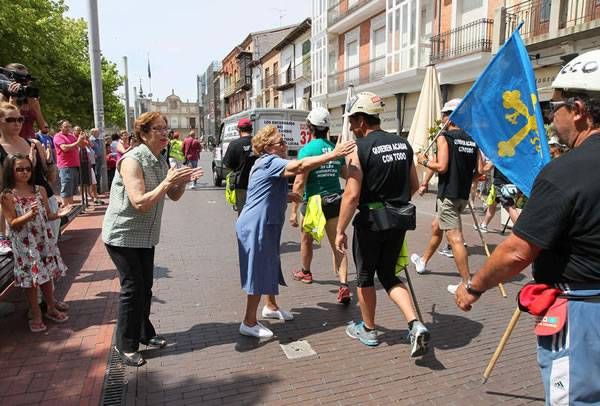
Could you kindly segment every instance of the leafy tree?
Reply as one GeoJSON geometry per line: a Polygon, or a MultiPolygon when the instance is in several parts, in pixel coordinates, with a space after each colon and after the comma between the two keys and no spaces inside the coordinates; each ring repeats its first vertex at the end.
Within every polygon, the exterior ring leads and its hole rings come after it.
{"type": "MultiPolygon", "coordinates": [[[[40,87],[42,108],[46,119],[52,127],[59,119],[66,118],[83,127],[93,127],[93,109],[87,35],[87,23],[82,19],[72,19],[64,15],[67,8],[63,0],[0,0],[0,37],[2,41],[0,48],[0,65],[16,62],[26,65],[33,76],[37,78],[33,86],[40,87]]],[[[102,69],[105,125],[124,126],[124,109],[119,100],[116,91],[123,81],[119,75],[115,64],[102,57],[102,69]]]]}

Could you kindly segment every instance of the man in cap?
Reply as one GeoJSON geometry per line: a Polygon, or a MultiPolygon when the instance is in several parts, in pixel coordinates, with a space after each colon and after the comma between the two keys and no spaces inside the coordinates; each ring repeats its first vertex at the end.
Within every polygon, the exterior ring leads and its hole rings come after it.
{"type": "Polygon", "coordinates": [[[229,144],[223,160],[223,165],[231,171],[236,172],[235,180],[235,188],[236,202],[233,209],[239,214],[242,210],[246,200],[246,195],[248,184],[250,170],[255,160],[251,158],[252,152],[252,134],[253,128],[252,121],[247,118],[241,118],[238,122],[237,126],[240,137],[229,144]]]}
{"type": "MultiPolygon", "coordinates": [[[[441,243],[443,234],[445,231],[447,240],[450,245],[458,271],[464,282],[469,279],[468,253],[464,245],[462,230],[461,213],[467,207],[472,183],[478,171],[478,165],[481,161],[477,146],[468,134],[449,120],[449,116],[458,106],[462,100],[457,98],[449,101],[442,107],[442,121],[446,126],[446,130],[436,139],[437,151],[437,161],[429,161],[425,155],[418,155],[418,163],[433,171],[438,173],[437,216],[432,225],[432,236],[422,256],[413,253],[410,260],[415,264],[417,272],[421,274],[425,272],[427,263],[441,243]]],[[[449,293],[454,294],[458,285],[447,285],[449,293]]]]}
{"type": "Polygon", "coordinates": [[[522,308],[539,315],[536,327],[538,359],[542,374],[547,404],[579,405],[597,403],[600,398],[600,310],[600,228],[600,175],[597,159],[600,155],[600,50],[594,50],[579,56],[568,63],[558,74],[553,83],[553,121],[560,143],[567,145],[572,151],[558,159],[552,160],[537,176],[529,199],[509,237],[498,246],[479,272],[457,289],[456,304],[467,312],[483,292],[511,278],[533,263],[533,274],[539,294],[533,296],[535,309],[524,300],[533,298],[520,294],[522,308]]]}
{"type": "Polygon", "coordinates": [[[402,227],[374,227],[373,215],[384,214],[407,205],[418,188],[418,178],[413,162],[413,151],[407,141],[398,135],[381,130],[379,114],[384,110],[381,98],[370,92],[362,92],[353,97],[346,107],[346,114],[349,118],[350,129],[357,138],[357,149],[347,157],[348,177],[342,201],[336,236],[336,248],[342,252],[346,251],[348,243],[345,231],[358,207],[359,211],[354,221],[353,254],[357,272],[357,289],[362,321],[350,323],[346,330],[347,335],[360,340],[364,345],[375,346],[379,344],[375,322],[376,294],[374,283],[375,273],[392,301],[399,307],[408,322],[411,345],[410,356],[417,357],[426,353],[430,336],[429,330],[416,318],[409,291],[396,275],[396,265],[407,230],[402,227]]]}
{"type": "Polygon", "coordinates": [[[560,157],[565,151],[566,147],[562,144],[560,142],[558,137],[554,135],[555,136],[551,136],[548,142],[550,148],[550,152],[552,159],[554,159],[560,157]]]}
{"type": "MultiPolygon", "coordinates": [[[[340,284],[337,294],[337,303],[348,304],[352,298],[347,282],[347,257],[335,249],[335,239],[342,194],[339,177],[347,178],[347,171],[344,158],[331,161],[313,170],[309,173],[296,175],[293,187],[293,191],[301,195],[304,191],[304,201],[301,207],[301,214],[305,216],[308,199],[315,195],[321,195],[321,205],[326,221],[325,230],[333,252],[334,273],[339,277],[340,284]]],[[[328,110],[322,107],[317,107],[310,112],[307,118],[307,126],[312,139],[299,151],[298,159],[313,156],[318,156],[333,151],[335,145],[327,139],[330,125],[328,110]]],[[[313,255],[313,236],[301,228],[301,258],[302,268],[293,271],[292,276],[296,280],[309,284],[313,281],[311,266],[313,255]]],[[[293,201],[290,218],[290,224],[294,227],[298,227],[299,223],[297,216],[298,203],[293,201]]]]}

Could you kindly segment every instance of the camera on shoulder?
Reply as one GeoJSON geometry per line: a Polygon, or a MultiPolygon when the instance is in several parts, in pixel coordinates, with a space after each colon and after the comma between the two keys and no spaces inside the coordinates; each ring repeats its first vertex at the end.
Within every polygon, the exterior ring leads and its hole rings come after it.
{"type": "Polygon", "coordinates": [[[7,97],[14,97],[18,99],[37,98],[39,97],[39,89],[28,85],[36,79],[28,73],[24,73],[14,69],[0,67],[0,92],[7,97]],[[15,82],[21,85],[15,93],[10,91],[10,85],[15,82]]]}

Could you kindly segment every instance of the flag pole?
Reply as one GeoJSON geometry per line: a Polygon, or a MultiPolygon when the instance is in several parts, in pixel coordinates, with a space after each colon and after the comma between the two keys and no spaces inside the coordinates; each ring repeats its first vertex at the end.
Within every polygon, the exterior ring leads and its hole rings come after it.
{"type": "Polygon", "coordinates": [[[485,370],[483,375],[482,384],[485,384],[490,376],[493,369],[495,365],[506,345],[508,340],[518,321],[520,317],[521,312],[519,308],[517,307],[502,337],[498,346],[488,364],[485,370]]]}
{"type": "MultiPolygon", "coordinates": [[[[337,143],[339,143],[350,140],[349,123],[349,118],[345,114],[344,110],[343,115],[342,130],[338,138],[337,143]]],[[[348,84],[347,95],[345,105],[346,110],[352,98],[353,88],[353,84],[348,84]]]]}
{"type": "MultiPolygon", "coordinates": [[[[480,238],[485,251],[487,257],[489,258],[490,256],[490,252],[484,237],[478,225],[478,222],[476,217],[470,200],[468,200],[468,206],[474,222],[480,238]]],[[[503,297],[504,298],[508,297],[507,296],[506,292],[502,283],[499,283],[498,286],[503,297]]]]}
{"type": "Polygon", "coordinates": [[[422,154],[426,155],[427,153],[432,147],[436,142],[437,139],[442,133],[446,129],[450,122],[450,120],[447,120],[446,122],[440,129],[434,137],[429,145],[422,153],[422,154]]]}

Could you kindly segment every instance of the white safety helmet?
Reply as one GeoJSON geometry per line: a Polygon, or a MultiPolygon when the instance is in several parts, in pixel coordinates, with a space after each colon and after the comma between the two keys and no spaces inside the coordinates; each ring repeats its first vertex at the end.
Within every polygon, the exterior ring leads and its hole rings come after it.
{"type": "Polygon", "coordinates": [[[351,116],[357,113],[363,113],[369,115],[378,115],[384,111],[384,103],[381,97],[371,92],[361,92],[352,97],[346,108],[345,116],[351,116]]]}
{"type": "Polygon", "coordinates": [[[316,107],[310,111],[307,117],[307,121],[316,127],[322,129],[330,127],[330,115],[327,109],[323,107],[316,107]]]}
{"type": "Polygon", "coordinates": [[[571,90],[581,90],[589,92],[600,92],[600,50],[593,50],[578,56],[565,65],[557,75],[552,84],[552,88],[558,89],[571,90]]]}
{"type": "Polygon", "coordinates": [[[444,113],[448,113],[452,112],[459,106],[463,99],[459,98],[455,98],[446,102],[442,108],[441,112],[444,113]]]}

